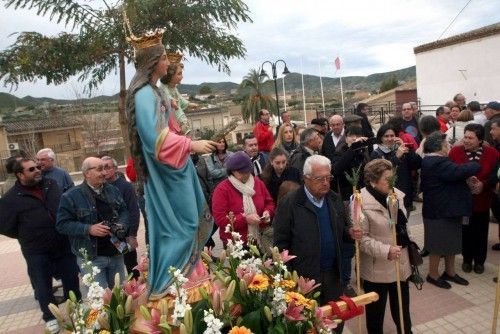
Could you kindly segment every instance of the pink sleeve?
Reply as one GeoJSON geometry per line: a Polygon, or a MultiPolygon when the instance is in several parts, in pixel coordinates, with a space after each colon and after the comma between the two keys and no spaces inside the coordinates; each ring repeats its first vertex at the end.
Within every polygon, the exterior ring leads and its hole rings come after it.
{"type": "Polygon", "coordinates": [[[169,131],[167,135],[163,139],[158,149],[156,154],[157,160],[166,164],[174,168],[179,169],[184,166],[187,160],[190,156],[191,144],[191,139],[184,136],[178,135],[172,132],[174,131],[169,131]]]}

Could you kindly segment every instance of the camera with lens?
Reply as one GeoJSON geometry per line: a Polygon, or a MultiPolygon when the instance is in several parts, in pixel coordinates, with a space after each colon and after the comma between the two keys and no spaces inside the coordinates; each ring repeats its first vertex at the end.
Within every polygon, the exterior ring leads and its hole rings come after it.
{"type": "Polygon", "coordinates": [[[125,241],[127,234],[125,229],[123,225],[119,223],[119,220],[117,216],[113,216],[110,220],[104,220],[102,223],[110,228],[110,232],[119,240],[121,241],[125,241]]]}
{"type": "Polygon", "coordinates": [[[368,140],[354,142],[351,146],[352,150],[357,150],[364,149],[377,143],[377,139],[374,137],[370,138],[366,139],[368,140]]]}

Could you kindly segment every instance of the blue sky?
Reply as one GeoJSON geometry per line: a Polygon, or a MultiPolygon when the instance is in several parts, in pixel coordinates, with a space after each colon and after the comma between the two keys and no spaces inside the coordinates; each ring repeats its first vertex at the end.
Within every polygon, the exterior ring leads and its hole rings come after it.
{"type": "MultiPolygon", "coordinates": [[[[320,62],[322,76],[336,76],[363,75],[394,70],[415,65],[413,47],[436,40],[469,0],[385,0],[381,1],[341,0],[310,0],[306,1],[290,0],[246,0],[253,23],[240,23],[236,33],[243,41],[248,51],[245,59],[230,60],[231,76],[217,72],[217,69],[195,59],[187,58],[183,84],[196,84],[205,82],[232,81],[238,83],[251,68],[257,68],[266,60],[285,59],[291,72],[300,72],[300,63],[302,59],[304,73],[318,75],[320,62]],[[341,71],[337,75],[332,62],[338,55],[342,61],[341,71]]],[[[66,28],[50,21],[48,17],[38,17],[34,11],[5,9],[2,4],[0,10],[0,49],[4,49],[14,42],[12,33],[20,31],[37,31],[53,36],[66,28]]],[[[472,0],[445,34],[443,38],[491,24],[500,22],[500,0],[472,0]]],[[[47,86],[42,79],[34,83],[23,83],[12,94],[21,97],[28,95],[71,99],[76,97],[75,91],[81,91],[85,85],[74,80],[59,86],[47,86]]],[[[111,74],[94,95],[112,95],[118,92],[118,78],[111,74]]],[[[132,78],[133,68],[127,68],[127,82],[132,78]]],[[[1,83],[0,92],[10,92],[1,83]]],[[[277,71],[283,71],[280,64],[277,71]]],[[[89,3],[100,1],[85,1],[89,3]]]]}

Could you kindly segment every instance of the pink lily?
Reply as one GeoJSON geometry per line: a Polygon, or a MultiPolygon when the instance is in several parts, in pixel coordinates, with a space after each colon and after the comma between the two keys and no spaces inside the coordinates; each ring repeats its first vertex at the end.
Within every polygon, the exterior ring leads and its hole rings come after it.
{"type": "Polygon", "coordinates": [[[221,288],[217,283],[214,283],[212,287],[212,306],[214,311],[216,315],[220,315],[223,309],[223,297],[222,293],[221,288]]]}
{"type": "Polygon", "coordinates": [[[297,257],[293,255],[289,255],[289,251],[285,249],[285,250],[282,251],[280,255],[283,262],[284,263],[286,263],[291,260],[297,257]]]}
{"type": "Polygon", "coordinates": [[[106,288],[103,295],[103,301],[104,305],[109,305],[111,301],[112,295],[112,291],[108,288],[106,288]]]}
{"type": "Polygon", "coordinates": [[[304,295],[305,295],[312,291],[321,285],[322,284],[315,284],[315,280],[302,277],[299,277],[298,281],[297,282],[299,288],[298,291],[304,295]]]}
{"type": "Polygon", "coordinates": [[[270,269],[272,268],[273,260],[271,259],[267,259],[263,264],[265,268],[270,269]]]}
{"type": "Polygon", "coordinates": [[[161,328],[159,327],[161,315],[160,311],[152,307],[151,312],[151,320],[142,320],[142,323],[149,329],[148,333],[151,334],[161,334],[162,332],[161,328]]]}
{"type": "Polygon", "coordinates": [[[289,320],[294,321],[302,321],[307,319],[301,314],[301,313],[304,307],[305,306],[297,306],[296,307],[294,299],[289,304],[285,313],[285,317],[289,320]]]}
{"type": "Polygon", "coordinates": [[[245,280],[245,281],[247,284],[247,285],[251,283],[255,274],[255,272],[252,272],[250,268],[248,267],[244,269],[240,268],[242,267],[237,267],[236,271],[238,278],[245,280]]]}
{"type": "Polygon", "coordinates": [[[135,299],[136,299],[145,292],[146,288],[146,284],[142,282],[142,284],[135,279],[133,279],[129,281],[125,283],[124,282],[123,289],[125,293],[125,294],[130,295],[135,299]]]}
{"type": "Polygon", "coordinates": [[[148,258],[145,256],[141,256],[141,258],[138,264],[138,265],[133,268],[135,270],[137,270],[142,273],[148,270],[148,258]]]}
{"type": "Polygon", "coordinates": [[[333,329],[337,327],[337,323],[328,317],[324,315],[322,310],[321,307],[317,307],[315,312],[316,326],[322,328],[326,328],[333,329]]]}

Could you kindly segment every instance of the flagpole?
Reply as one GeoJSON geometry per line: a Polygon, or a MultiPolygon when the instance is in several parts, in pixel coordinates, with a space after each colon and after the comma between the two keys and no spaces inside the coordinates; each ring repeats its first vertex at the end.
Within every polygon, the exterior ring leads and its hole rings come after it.
{"type": "Polygon", "coordinates": [[[283,88],[283,92],[284,106],[284,110],[286,113],[287,109],[286,98],[285,85],[284,78],[286,77],[283,77],[282,80],[283,88]]]}
{"type": "Polygon", "coordinates": [[[342,76],[340,76],[340,86],[341,92],[342,108],[342,114],[344,118],[345,115],[345,111],[344,100],[343,89],[342,80],[342,76]]]}
{"type": "Polygon", "coordinates": [[[322,102],[323,112],[325,112],[325,105],[324,98],[323,85],[322,81],[321,66],[320,59],[318,62],[319,70],[320,86],[321,90],[321,94],[322,102]]]}
{"type": "Polygon", "coordinates": [[[300,59],[301,74],[302,88],[303,107],[304,117],[304,126],[307,127],[306,107],[305,95],[304,84],[304,80],[302,62],[302,56],[300,59]]]}

